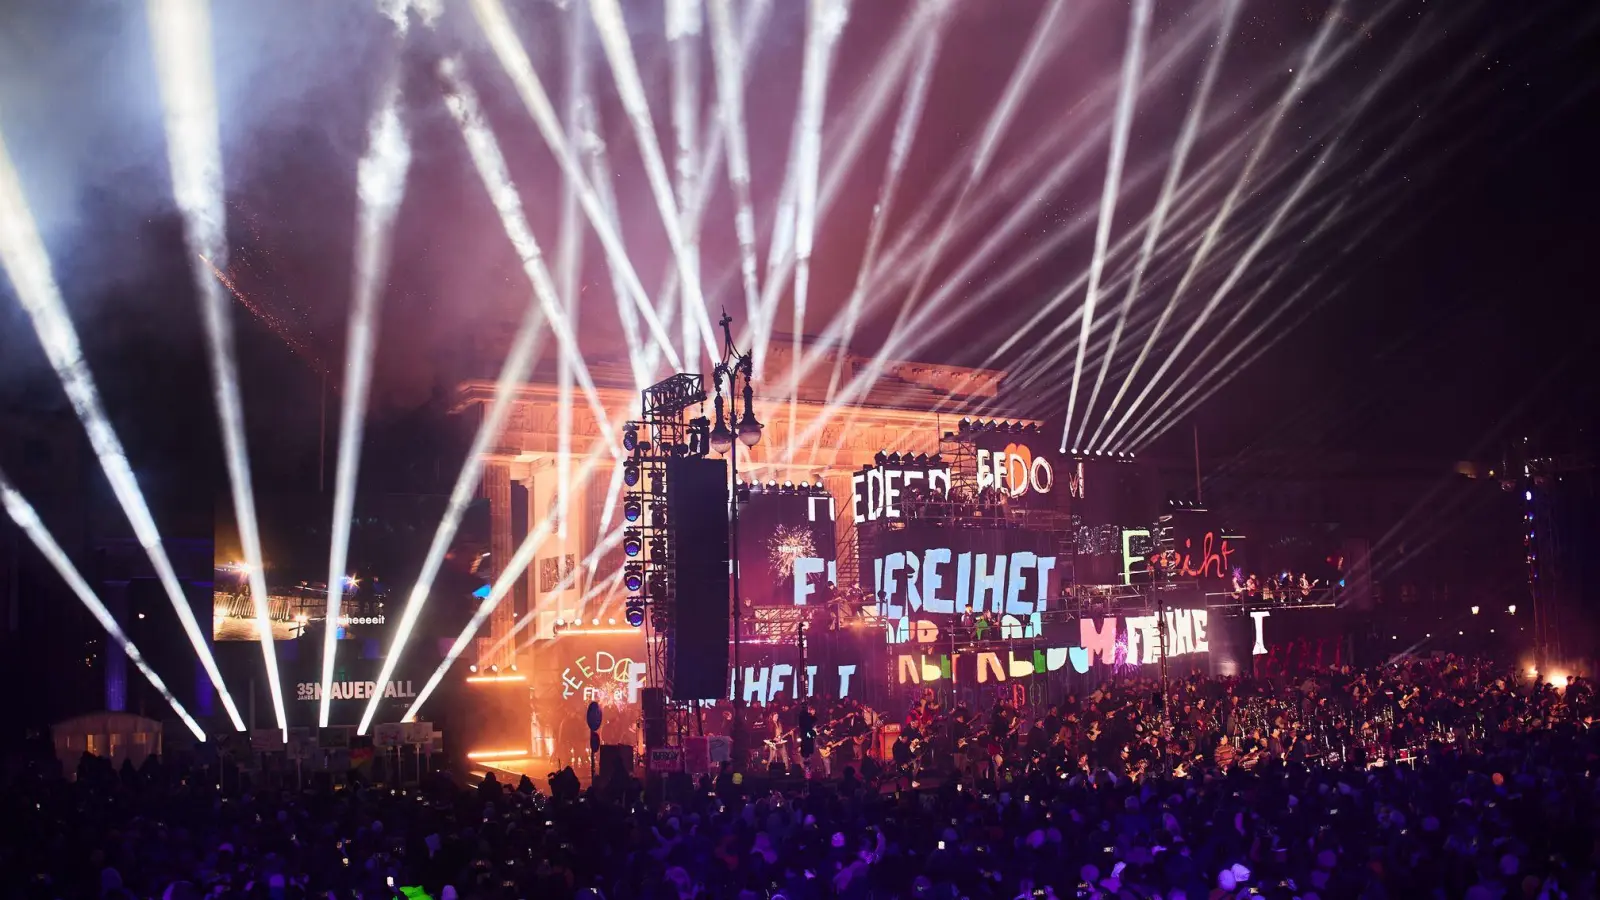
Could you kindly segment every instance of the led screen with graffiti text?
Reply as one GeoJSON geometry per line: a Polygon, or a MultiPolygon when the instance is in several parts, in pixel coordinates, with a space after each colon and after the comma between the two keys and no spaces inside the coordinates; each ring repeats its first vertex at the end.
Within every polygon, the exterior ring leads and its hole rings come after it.
{"type": "Polygon", "coordinates": [[[836,583],[836,543],[834,498],[823,492],[798,493],[772,489],[753,490],[748,500],[740,504],[739,533],[739,562],[741,597],[755,606],[783,606],[804,605],[829,583],[836,583]]]}
{"type": "Polygon", "coordinates": [[[980,434],[975,441],[976,465],[974,485],[981,491],[994,491],[1003,495],[1008,505],[1029,509],[1069,509],[1076,498],[1082,498],[1084,487],[1082,465],[1058,452],[1046,437],[1036,433],[1017,434],[997,430],[980,434]]]}

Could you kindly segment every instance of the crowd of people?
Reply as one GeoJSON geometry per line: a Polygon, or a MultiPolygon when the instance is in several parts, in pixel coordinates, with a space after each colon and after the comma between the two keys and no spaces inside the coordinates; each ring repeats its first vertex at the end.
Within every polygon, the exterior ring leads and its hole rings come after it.
{"type": "Polygon", "coordinates": [[[151,761],[135,772],[86,759],[73,781],[39,763],[14,762],[4,791],[3,896],[51,898],[349,897],[732,898],[1143,898],[1545,898],[1597,896],[1596,694],[1584,678],[1558,687],[1480,661],[1446,657],[1408,660],[1373,670],[1327,670],[1288,679],[1185,679],[1162,701],[1147,683],[1122,682],[1044,709],[945,710],[929,696],[918,700],[886,760],[864,740],[856,757],[836,758],[829,777],[775,779],[727,770],[660,786],[621,776],[583,789],[569,770],[541,789],[525,778],[513,787],[491,777],[474,786],[441,772],[413,786],[320,782],[298,791],[255,787],[249,777],[176,761],[151,761]]]}

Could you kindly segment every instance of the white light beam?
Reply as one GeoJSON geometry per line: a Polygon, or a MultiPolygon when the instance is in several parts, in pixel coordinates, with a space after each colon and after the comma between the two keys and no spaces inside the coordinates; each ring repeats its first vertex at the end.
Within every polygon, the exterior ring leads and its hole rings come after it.
{"type": "MultiPolygon", "coordinates": [[[[1312,81],[1319,57],[1342,13],[1342,3],[1338,3],[1328,12],[1306,52],[1303,63],[1297,67],[1288,87],[1269,116],[1236,181],[1218,209],[1186,271],[1174,289],[1155,328],[1142,347],[1116,396],[1106,411],[1106,418],[1116,414],[1116,406],[1149,356],[1164,325],[1208,259],[1210,251],[1243,195],[1289,109],[1304,93],[1312,81]]],[[[1104,449],[1109,446],[1116,433],[1148,395],[1151,379],[1102,443],[1091,449],[1104,449]]]]}
{"type": "Polygon", "coordinates": [[[520,196],[511,178],[498,141],[484,118],[476,93],[466,81],[462,64],[458,58],[446,58],[440,62],[439,71],[446,85],[446,106],[466,141],[470,155],[532,286],[561,352],[569,358],[573,374],[593,413],[602,438],[613,443],[613,455],[621,453],[608,424],[605,410],[583,358],[570,322],[563,312],[558,291],[524,213],[520,196]]]}
{"type": "MultiPolygon", "coordinates": [[[[907,88],[900,114],[896,122],[886,169],[872,213],[867,243],[854,286],[839,320],[840,348],[848,346],[853,338],[867,294],[871,275],[893,206],[896,191],[919,126],[942,43],[942,31],[934,31],[927,36],[907,88]]],[[[836,352],[826,397],[834,397],[841,377],[846,355],[842,350],[836,352]]]]}
{"type": "Polygon", "coordinates": [[[512,81],[547,145],[563,169],[566,178],[578,186],[578,199],[614,271],[623,277],[627,295],[633,302],[656,344],[673,368],[682,368],[683,364],[663,323],[640,280],[616,230],[606,216],[592,187],[584,177],[580,163],[561,127],[559,119],[522,43],[518,37],[500,0],[472,0],[473,11],[503,68],[512,81]]]}
{"type": "MultiPolygon", "coordinates": [[[[1208,58],[1198,89],[1181,130],[1168,171],[1149,224],[1125,294],[1118,320],[1113,330],[1109,347],[1103,355],[1100,368],[1087,405],[1084,423],[1092,413],[1121,338],[1130,309],[1136,300],[1180,182],[1185,162],[1199,132],[1210,94],[1215,84],[1237,16],[1240,0],[1224,0],[1222,21],[1216,41],[1208,58]]],[[[1097,442],[1106,423],[1104,417],[1086,445],[1082,438],[1082,425],[1073,446],[1090,446],[1097,442]]],[[[1126,388],[1123,388],[1109,407],[1114,409],[1126,388]]]]}
{"type": "Polygon", "coordinates": [[[734,31],[731,0],[707,0],[706,10],[709,23],[717,96],[717,103],[723,138],[726,143],[728,175],[735,202],[735,229],[740,251],[740,272],[746,300],[747,316],[755,316],[760,303],[757,269],[755,224],[751,193],[751,176],[744,113],[743,60],[734,31]]]}
{"type": "MultiPolygon", "coordinates": [[[[488,596],[481,603],[448,652],[445,659],[439,664],[402,718],[402,721],[413,721],[417,712],[426,701],[453,664],[470,645],[478,630],[524,575],[528,565],[553,532],[553,518],[566,515],[566,510],[556,510],[552,514],[544,516],[530,530],[506,566],[497,577],[488,596]]],[[[595,465],[608,449],[609,440],[601,439],[596,441],[579,468],[578,478],[585,481],[595,465]]],[[[374,697],[367,707],[370,715],[380,697],[374,697]]],[[[378,683],[387,683],[386,677],[378,683]]]]}
{"type": "Polygon", "coordinates": [[[836,43],[848,18],[848,0],[810,0],[805,58],[802,75],[797,153],[796,257],[791,344],[788,435],[794,434],[811,257],[814,241],[823,118],[826,106],[827,88],[836,43]]]}
{"type": "MultiPolygon", "coordinates": [[[[590,10],[622,102],[632,125],[652,191],[658,207],[674,257],[677,262],[684,295],[682,301],[686,307],[692,307],[701,342],[706,348],[716,347],[715,336],[701,287],[698,268],[691,257],[680,227],[680,217],[665,162],[656,133],[619,0],[590,0],[590,10]]],[[[694,368],[699,358],[698,352],[688,363],[694,368]]]]}
{"type": "Polygon", "coordinates": [[[198,741],[206,742],[206,733],[147,662],[85,580],[45,526],[34,509],[9,481],[4,472],[0,470],[0,502],[12,520],[27,536],[49,562],[134,665],[165,700],[198,741]]]}
{"type": "Polygon", "coordinates": [[[328,575],[328,600],[325,620],[318,727],[328,727],[338,640],[341,601],[347,569],[349,541],[378,328],[377,310],[389,262],[393,227],[402,201],[411,157],[409,139],[401,118],[401,92],[398,68],[392,74],[368,126],[368,145],[357,167],[358,216],[353,298],[349,316],[344,391],[342,396],[328,575]]]}

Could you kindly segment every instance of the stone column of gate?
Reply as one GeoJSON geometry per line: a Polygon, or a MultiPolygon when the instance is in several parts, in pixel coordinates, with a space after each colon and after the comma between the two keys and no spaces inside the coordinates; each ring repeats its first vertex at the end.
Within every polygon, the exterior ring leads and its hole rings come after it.
{"type": "MultiPolygon", "coordinates": [[[[513,630],[523,616],[532,616],[539,607],[540,600],[536,578],[538,567],[536,561],[531,561],[517,583],[519,602],[513,616],[513,630]]],[[[529,531],[537,527],[540,513],[537,503],[537,475],[531,474],[520,482],[526,488],[526,520],[529,531]]],[[[515,633],[509,645],[505,649],[509,662],[516,663],[516,647],[524,644],[535,635],[529,627],[515,633]]]]}
{"type": "MultiPolygon", "coordinates": [[[[480,494],[490,501],[490,568],[491,584],[497,582],[514,554],[512,530],[510,465],[492,460],[484,464],[480,494]]],[[[489,618],[486,637],[491,647],[508,634],[514,621],[514,598],[505,597],[489,618]]],[[[502,652],[496,659],[479,659],[479,666],[509,662],[508,654],[502,652]]],[[[485,647],[481,641],[479,647],[485,647]]]]}

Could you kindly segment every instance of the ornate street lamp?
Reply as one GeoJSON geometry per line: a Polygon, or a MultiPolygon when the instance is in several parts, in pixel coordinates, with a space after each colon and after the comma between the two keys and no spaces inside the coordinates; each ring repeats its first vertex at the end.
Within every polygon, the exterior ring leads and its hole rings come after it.
{"type": "Polygon", "coordinates": [[[732,744],[734,769],[743,770],[748,754],[745,742],[743,674],[740,651],[742,606],[738,560],[738,445],[754,448],[761,441],[763,425],[755,418],[753,406],[753,356],[749,353],[740,351],[732,341],[729,316],[724,312],[720,322],[724,336],[724,356],[714,369],[715,403],[715,425],[709,436],[710,449],[729,458],[730,500],[730,556],[734,562],[732,570],[732,617],[734,681],[732,744]],[[739,402],[738,381],[743,376],[742,415],[739,402]],[[726,418],[723,383],[726,378],[728,388],[726,418]],[[729,423],[734,421],[738,424],[730,431],[729,423]]]}

